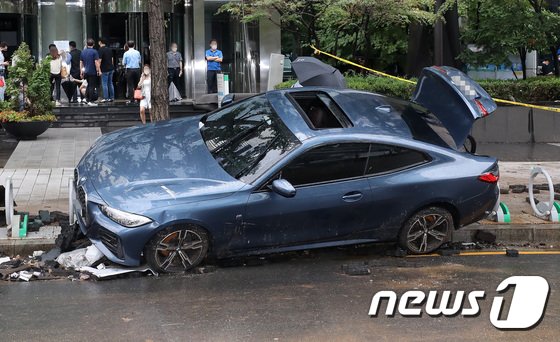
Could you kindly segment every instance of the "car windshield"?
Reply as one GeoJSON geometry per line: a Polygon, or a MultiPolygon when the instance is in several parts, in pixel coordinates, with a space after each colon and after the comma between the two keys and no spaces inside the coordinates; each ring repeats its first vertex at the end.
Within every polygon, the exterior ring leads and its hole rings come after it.
{"type": "Polygon", "coordinates": [[[209,150],[224,170],[235,178],[247,183],[251,183],[298,145],[301,143],[284,124],[274,111],[265,95],[260,95],[232,105],[206,116],[202,120],[201,134],[209,150]]]}

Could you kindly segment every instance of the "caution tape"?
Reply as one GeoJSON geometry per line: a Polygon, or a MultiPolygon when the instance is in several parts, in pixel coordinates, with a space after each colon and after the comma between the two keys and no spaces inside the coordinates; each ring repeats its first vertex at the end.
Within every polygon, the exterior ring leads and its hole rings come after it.
{"type": "MultiPolygon", "coordinates": [[[[374,74],[404,82],[412,84],[416,84],[417,82],[404,78],[399,77],[378,71],[364,66],[343,58],[337,56],[320,50],[315,47],[316,46],[311,45],[311,48],[314,49],[314,54],[318,55],[322,54],[342,62],[346,64],[354,66],[368,71],[374,74]]],[[[492,98],[495,102],[500,103],[531,108],[560,113],[560,108],[558,108],[547,106],[543,106],[530,104],[514,101],[505,100],[496,98],[492,98]]]]}

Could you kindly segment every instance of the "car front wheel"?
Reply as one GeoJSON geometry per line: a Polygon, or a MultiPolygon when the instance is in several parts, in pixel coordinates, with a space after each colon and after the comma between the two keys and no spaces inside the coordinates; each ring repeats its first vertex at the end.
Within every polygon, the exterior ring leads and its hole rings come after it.
{"type": "Polygon", "coordinates": [[[146,258],[149,266],[156,272],[170,273],[190,270],[198,265],[203,261],[207,254],[209,245],[209,240],[207,232],[203,229],[194,225],[182,225],[168,228],[158,233],[151,239],[146,248],[146,258]]]}
{"type": "Polygon", "coordinates": [[[403,226],[399,237],[399,244],[411,254],[424,254],[432,252],[436,250],[444,243],[448,241],[450,236],[453,225],[453,218],[449,211],[439,207],[429,207],[418,212],[411,217],[403,226]]]}

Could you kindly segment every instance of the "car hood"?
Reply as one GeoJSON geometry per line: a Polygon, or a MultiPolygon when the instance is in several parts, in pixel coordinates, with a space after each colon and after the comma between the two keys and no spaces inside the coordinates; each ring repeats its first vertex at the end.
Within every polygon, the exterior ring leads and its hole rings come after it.
{"type": "Polygon", "coordinates": [[[463,145],[470,132],[475,121],[492,113],[497,109],[497,105],[488,93],[477,83],[464,73],[454,68],[446,66],[434,66],[423,69],[413,96],[412,101],[421,105],[426,108],[436,116],[447,129],[458,147],[463,145]]]}
{"type": "Polygon", "coordinates": [[[102,199],[110,206],[130,212],[143,212],[152,208],[226,196],[243,188],[245,184],[228,175],[218,164],[208,150],[199,132],[199,116],[157,123],[116,132],[103,137],[93,146],[80,163],[79,171],[87,170],[85,176],[93,185],[102,199]]]}

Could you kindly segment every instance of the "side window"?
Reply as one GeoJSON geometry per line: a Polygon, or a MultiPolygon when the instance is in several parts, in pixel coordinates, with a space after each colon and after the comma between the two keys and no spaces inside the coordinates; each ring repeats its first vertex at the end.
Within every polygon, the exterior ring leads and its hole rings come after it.
{"type": "Polygon", "coordinates": [[[294,186],[324,182],[339,180],[363,176],[367,161],[369,149],[369,144],[351,143],[345,144],[337,144],[324,146],[316,148],[305,153],[293,161],[286,167],[282,171],[281,177],[287,180],[294,186]]]}
{"type": "Polygon", "coordinates": [[[378,144],[373,144],[372,143],[366,170],[366,174],[371,175],[400,170],[424,163],[429,160],[427,156],[420,152],[402,147],[378,144]]]}

